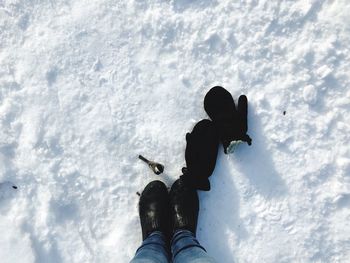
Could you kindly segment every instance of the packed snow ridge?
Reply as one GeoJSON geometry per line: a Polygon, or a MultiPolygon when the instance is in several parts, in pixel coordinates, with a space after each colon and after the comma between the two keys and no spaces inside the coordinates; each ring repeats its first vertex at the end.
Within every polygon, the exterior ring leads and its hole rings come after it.
{"type": "Polygon", "coordinates": [[[150,180],[160,179],[170,186],[179,175],[184,164],[185,134],[191,130],[196,122],[207,117],[203,108],[203,97],[212,86],[221,85],[237,97],[245,93],[249,99],[248,133],[253,139],[253,146],[241,145],[233,155],[225,155],[220,147],[216,168],[211,179],[211,192],[200,192],[198,240],[219,263],[248,262],[348,262],[350,254],[350,2],[346,0],[302,0],[296,1],[232,0],[135,0],[123,1],[101,0],[0,0],[0,262],[44,263],[67,262],[129,262],[142,240],[137,208],[139,193],[150,180]],[[140,154],[165,165],[165,173],[157,177],[136,157],[140,154]]]}

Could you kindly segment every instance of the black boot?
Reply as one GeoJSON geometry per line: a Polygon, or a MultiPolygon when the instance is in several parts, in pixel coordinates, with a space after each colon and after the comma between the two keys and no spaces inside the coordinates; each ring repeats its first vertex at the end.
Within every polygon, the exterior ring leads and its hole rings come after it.
{"type": "Polygon", "coordinates": [[[196,190],[189,185],[184,180],[180,178],[174,182],[172,186],[169,194],[170,198],[170,216],[172,232],[173,234],[177,230],[188,230],[195,234],[196,234],[196,230],[198,217],[199,207],[199,201],[198,196],[196,190]]]}
{"type": "Polygon", "coordinates": [[[155,231],[160,231],[167,236],[169,231],[169,196],[166,185],[160,181],[151,181],[145,188],[142,193],[140,197],[139,206],[139,212],[142,230],[143,240],[145,240],[148,236],[150,234],[155,231]]]}
{"type": "Polygon", "coordinates": [[[204,106],[205,110],[214,123],[224,148],[224,153],[229,153],[233,151],[238,143],[243,141],[251,145],[251,138],[247,134],[248,127],[247,123],[248,101],[245,95],[240,96],[238,102],[238,107],[236,108],[232,95],[225,89],[219,86],[215,86],[206,95],[204,101],[204,106]]]}
{"type": "Polygon", "coordinates": [[[208,120],[200,120],[194,127],[191,133],[187,133],[186,138],[187,143],[186,147],[185,156],[187,168],[183,168],[183,178],[196,189],[206,191],[210,190],[210,183],[208,177],[212,174],[215,167],[217,156],[218,150],[219,138],[215,127],[212,121],[208,120]]]}

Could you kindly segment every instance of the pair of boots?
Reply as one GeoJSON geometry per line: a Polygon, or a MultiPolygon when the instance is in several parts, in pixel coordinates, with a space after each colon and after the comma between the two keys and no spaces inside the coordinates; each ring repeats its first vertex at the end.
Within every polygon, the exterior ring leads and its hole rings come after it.
{"type": "Polygon", "coordinates": [[[177,230],[188,230],[195,234],[196,232],[197,223],[199,208],[199,200],[196,190],[189,186],[185,181],[180,178],[174,182],[169,193],[164,183],[160,181],[153,181],[148,184],[143,191],[140,197],[139,206],[139,211],[141,223],[143,240],[145,240],[153,231],[160,231],[168,237],[170,238],[177,230]]]}
{"type": "Polygon", "coordinates": [[[159,181],[153,181],[147,185],[141,195],[139,205],[139,211],[142,229],[143,239],[146,239],[150,233],[158,230],[169,236],[173,235],[177,230],[188,230],[195,234],[196,230],[199,208],[199,202],[196,190],[210,190],[210,184],[208,178],[212,173],[215,167],[219,141],[221,141],[223,145],[225,153],[230,153],[238,143],[244,141],[251,145],[251,138],[246,134],[248,129],[247,122],[248,102],[245,94],[239,97],[237,109],[231,94],[222,87],[216,86],[211,89],[206,95],[204,101],[204,109],[212,120],[201,120],[196,124],[191,133],[186,133],[186,139],[187,143],[185,152],[186,166],[182,169],[183,175],[173,183],[169,194],[165,185],[159,181]]]}

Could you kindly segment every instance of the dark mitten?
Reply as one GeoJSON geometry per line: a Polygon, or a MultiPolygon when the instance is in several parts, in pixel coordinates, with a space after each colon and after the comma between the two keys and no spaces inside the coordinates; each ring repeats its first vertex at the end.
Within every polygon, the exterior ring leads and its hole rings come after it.
{"type": "Polygon", "coordinates": [[[196,189],[206,191],[210,190],[210,183],[208,178],[212,173],[215,167],[218,149],[219,139],[215,128],[211,120],[202,120],[195,125],[191,133],[187,133],[186,138],[187,143],[186,147],[185,156],[187,168],[182,169],[184,173],[182,177],[196,189]]]}
{"type": "Polygon", "coordinates": [[[217,130],[226,154],[233,152],[236,146],[240,142],[247,142],[250,146],[252,140],[247,134],[247,128],[248,130],[247,122],[248,104],[247,97],[244,95],[240,96],[238,102],[238,107],[236,108],[232,95],[225,89],[219,86],[214,86],[206,95],[204,101],[204,106],[205,110],[213,122],[217,130]]]}

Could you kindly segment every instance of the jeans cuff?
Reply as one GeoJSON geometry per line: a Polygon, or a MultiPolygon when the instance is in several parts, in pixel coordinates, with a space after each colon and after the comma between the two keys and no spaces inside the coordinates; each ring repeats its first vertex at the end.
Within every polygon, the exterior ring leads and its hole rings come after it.
{"type": "Polygon", "coordinates": [[[195,236],[191,231],[187,230],[177,230],[174,234],[174,235],[171,241],[171,247],[173,258],[175,258],[178,253],[188,248],[192,247],[196,247],[200,248],[205,251],[206,251],[199,243],[195,236]]]}
{"type": "Polygon", "coordinates": [[[167,248],[167,244],[165,235],[162,232],[158,231],[154,231],[143,241],[141,246],[137,249],[136,253],[141,249],[146,246],[151,245],[159,246],[163,249],[168,252],[166,248],[167,248]]]}

